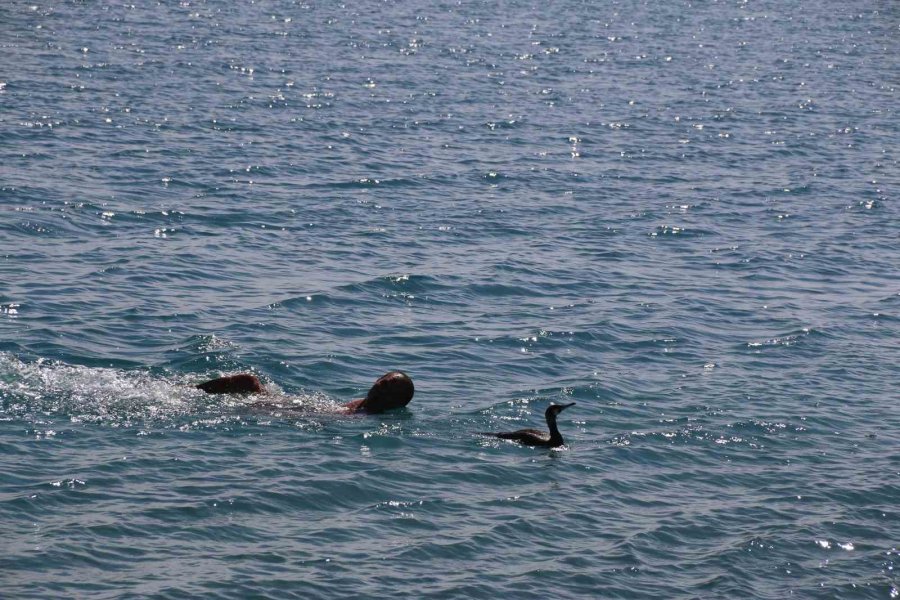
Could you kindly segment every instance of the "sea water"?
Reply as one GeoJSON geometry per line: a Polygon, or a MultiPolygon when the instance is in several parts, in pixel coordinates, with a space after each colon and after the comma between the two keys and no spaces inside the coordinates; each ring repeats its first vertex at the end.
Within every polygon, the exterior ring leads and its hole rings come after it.
{"type": "Polygon", "coordinates": [[[0,5],[0,595],[4,598],[380,598],[896,598],[900,593],[900,276],[898,67],[900,12],[895,2],[701,1],[302,2],[12,2],[0,5]],[[376,416],[341,416],[336,409],[392,368],[412,376],[417,392],[407,410],[376,416]],[[209,377],[253,371],[293,410],[251,411],[248,398],[206,396],[191,386],[209,377]],[[477,433],[545,426],[542,413],[551,402],[574,402],[559,420],[566,445],[554,450],[524,448],[477,433]]]}

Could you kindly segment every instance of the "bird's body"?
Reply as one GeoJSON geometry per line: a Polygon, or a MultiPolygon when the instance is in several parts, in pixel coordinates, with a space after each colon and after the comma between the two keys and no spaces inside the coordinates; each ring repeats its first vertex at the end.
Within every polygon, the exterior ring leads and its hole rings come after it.
{"type": "Polygon", "coordinates": [[[534,429],[523,429],[511,432],[486,432],[485,435],[489,435],[501,439],[506,439],[516,441],[526,446],[545,447],[552,448],[564,445],[564,441],[558,429],[556,421],[559,413],[563,410],[575,404],[575,402],[563,405],[551,404],[545,412],[545,416],[550,433],[534,429]]]}

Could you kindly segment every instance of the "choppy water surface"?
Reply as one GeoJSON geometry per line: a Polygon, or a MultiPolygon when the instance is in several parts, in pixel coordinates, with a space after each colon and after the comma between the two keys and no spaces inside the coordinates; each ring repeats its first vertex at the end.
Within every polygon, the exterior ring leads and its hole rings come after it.
{"type": "Polygon", "coordinates": [[[12,3],[0,5],[0,576],[4,597],[313,597],[894,598],[900,596],[900,396],[900,238],[897,98],[900,12],[895,2],[516,2],[408,3],[184,2],[180,4],[12,3]],[[409,410],[379,417],[340,416],[333,409],[393,367],[409,371],[418,388],[409,410]],[[252,369],[300,410],[273,414],[247,409],[245,399],[204,396],[190,386],[206,377],[252,369]],[[568,446],[551,452],[482,439],[475,432],[536,426],[551,401],[576,401],[560,420],[568,446]]]}

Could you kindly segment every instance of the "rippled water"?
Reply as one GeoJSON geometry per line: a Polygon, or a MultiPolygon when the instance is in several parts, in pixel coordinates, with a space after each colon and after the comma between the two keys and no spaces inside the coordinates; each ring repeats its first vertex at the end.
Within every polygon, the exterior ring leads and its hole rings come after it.
{"type": "Polygon", "coordinates": [[[893,2],[563,2],[366,3],[186,2],[179,4],[3,3],[0,10],[0,580],[4,597],[310,597],[894,598],[900,596],[900,415],[900,276],[898,69],[900,12],[893,2]],[[411,373],[418,391],[408,410],[381,416],[341,416],[333,410],[394,367],[411,373]],[[277,414],[247,408],[247,399],[204,396],[189,385],[214,375],[252,370],[301,409],[277,414]],[[537,426],[551,401],[577,401],[560,419],[567,446],[550,452],[482,438],[475,432],[537,426]]]}

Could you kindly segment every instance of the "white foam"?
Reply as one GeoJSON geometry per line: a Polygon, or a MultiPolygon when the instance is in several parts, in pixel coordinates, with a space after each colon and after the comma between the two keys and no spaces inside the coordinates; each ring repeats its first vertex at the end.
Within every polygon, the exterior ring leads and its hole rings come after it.
{"type": "Polygon", "coordinates": [[[173,418],[195,408],[202,393],[190,386],[188,382],[168,378],[143,371],[130,371],[121,369],[78,366],[40,359],[34,362],[25,362],[8,353],[0,353],[0,394],[4,411],[19,416],[66,416],[73,422],[96,421],[114,424],[127,424],[136,420],[142,421],[173,418]]]}
{"type": "MultiPolygon", "coordinates": [[[[26,362],[9,353],[0,353],[0,416],[37,421],[51,417],[61,417],[73,423],[99,423],[119,427],[138,427],[149,426],[200,428],[223,425],[246,416],[274,416],[291,419],[326,413],[345,413],[345,408],[324,393],[286,394],[277,384],[267,383],[268,393],[262,396],[222,395],[209,395],[195,388],[196,383],[218,374],[164,375],[148,371],[72,365],[40,359],[33,362],[26,362]]],[[[40,432],[43,437],[57,434],[46,433],[44,426],[40,432]]]]}

